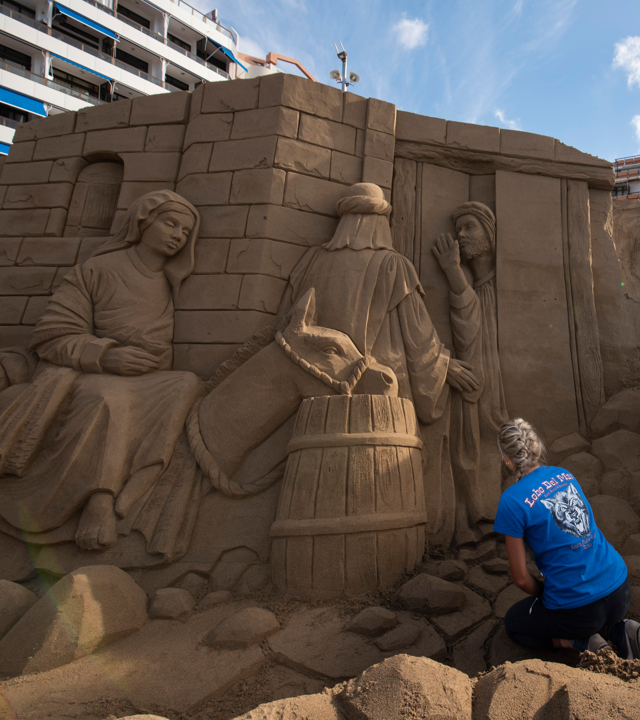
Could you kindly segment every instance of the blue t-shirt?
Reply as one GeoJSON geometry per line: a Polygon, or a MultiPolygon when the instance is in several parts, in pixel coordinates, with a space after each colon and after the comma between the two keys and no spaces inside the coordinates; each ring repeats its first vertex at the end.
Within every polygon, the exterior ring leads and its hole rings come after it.
{"type": "Polygon", "coordinates": [[[604,597],[620,586],[627,577],[627,568],[621,556],[607,541],[596,525],[591,508],[574,476],[563,468],[542,466],[529,473],[502,494],[497,511],[494,530],[509,536],[523,539],[533,552],[538,567],[545,577],[543,601],[548,609],[568,609],[584,606],[604,597]]]}

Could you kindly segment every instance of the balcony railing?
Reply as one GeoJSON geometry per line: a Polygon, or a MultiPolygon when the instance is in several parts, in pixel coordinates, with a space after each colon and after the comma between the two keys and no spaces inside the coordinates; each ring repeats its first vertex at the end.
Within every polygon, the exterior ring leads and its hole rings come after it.
{"type": "Polygon", "coordinates": [[[11,73],[70,96],[92,105],[98,105],[105,104],[101,100],[67,87],[61,84],[37,74],[30,72],[12,63],[5,61],[0,61],[0,70],[6,70],[11,73]]]}
{"type": "Polygon", "coordinates": [[[21,123],[18,121],[3,117],[0,117],[0,125],[8,127],[16,130],[21,123]]]}

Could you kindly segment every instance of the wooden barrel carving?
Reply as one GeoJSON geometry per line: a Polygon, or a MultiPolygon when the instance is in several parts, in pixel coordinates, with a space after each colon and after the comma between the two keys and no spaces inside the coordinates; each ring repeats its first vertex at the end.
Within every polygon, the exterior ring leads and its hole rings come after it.
{"type": "Polygon", "coordinates": [[[275,522],[271,528],[273,581],[279,590],[303,598],[332,598],[346,594],[358,595],[393,586],[404,573],[412,571],[424,552],[426,516],[420,450],[422,443],[417,434],[415,411],[410,400],[374,395],[336,396],[311,397],[303,402],[297,416],[275,522]]]}

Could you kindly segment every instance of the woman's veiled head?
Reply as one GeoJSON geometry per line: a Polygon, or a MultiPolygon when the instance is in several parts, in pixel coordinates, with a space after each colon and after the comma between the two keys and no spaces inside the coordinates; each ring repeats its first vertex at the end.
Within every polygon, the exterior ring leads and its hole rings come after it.
{"type": "Polygon", "coordinates": [[[121,226],[112,239],[98,249],[93,255],[101,255],[124,249],[140,242],[147,230],[166,214],[175,214],[177,219],[186,215],[192,218],[192,222],[184,221],[190,228],[185,241],[171,256],[165,266],[164,271],[173,288],[175,298],[178,294],[182,281],[193,272],[195,247],[198,236],[200,221],[199,213],[194,206],[175,192],[168,190],[159,190],[143,196],[130,205],[126,213],[121,226]]]}

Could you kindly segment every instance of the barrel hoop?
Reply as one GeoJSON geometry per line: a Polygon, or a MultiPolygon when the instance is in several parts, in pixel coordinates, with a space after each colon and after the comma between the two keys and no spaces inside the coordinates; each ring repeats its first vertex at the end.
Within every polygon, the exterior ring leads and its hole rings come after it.
{"type": "Polygon", "coordinates": [[[287,445],[288,454],[298,450],[311,448],[364,446],[392,446],[422,449],[423,441],[415,435],[400,434],[381,432],[372,432],[370,433],[354,433],[350,434],[344,433],[303,435],[295,436],[287,445]]]}
{"type": "Polygon", "coordinates": [[[427,519],[426,511],[421,510],[403,512],[348,516],[344,517],[302,519],[284,519],[275,521],[271,527],[271,537],[335,535],[409,528],[426,523],[427,519]]]}

